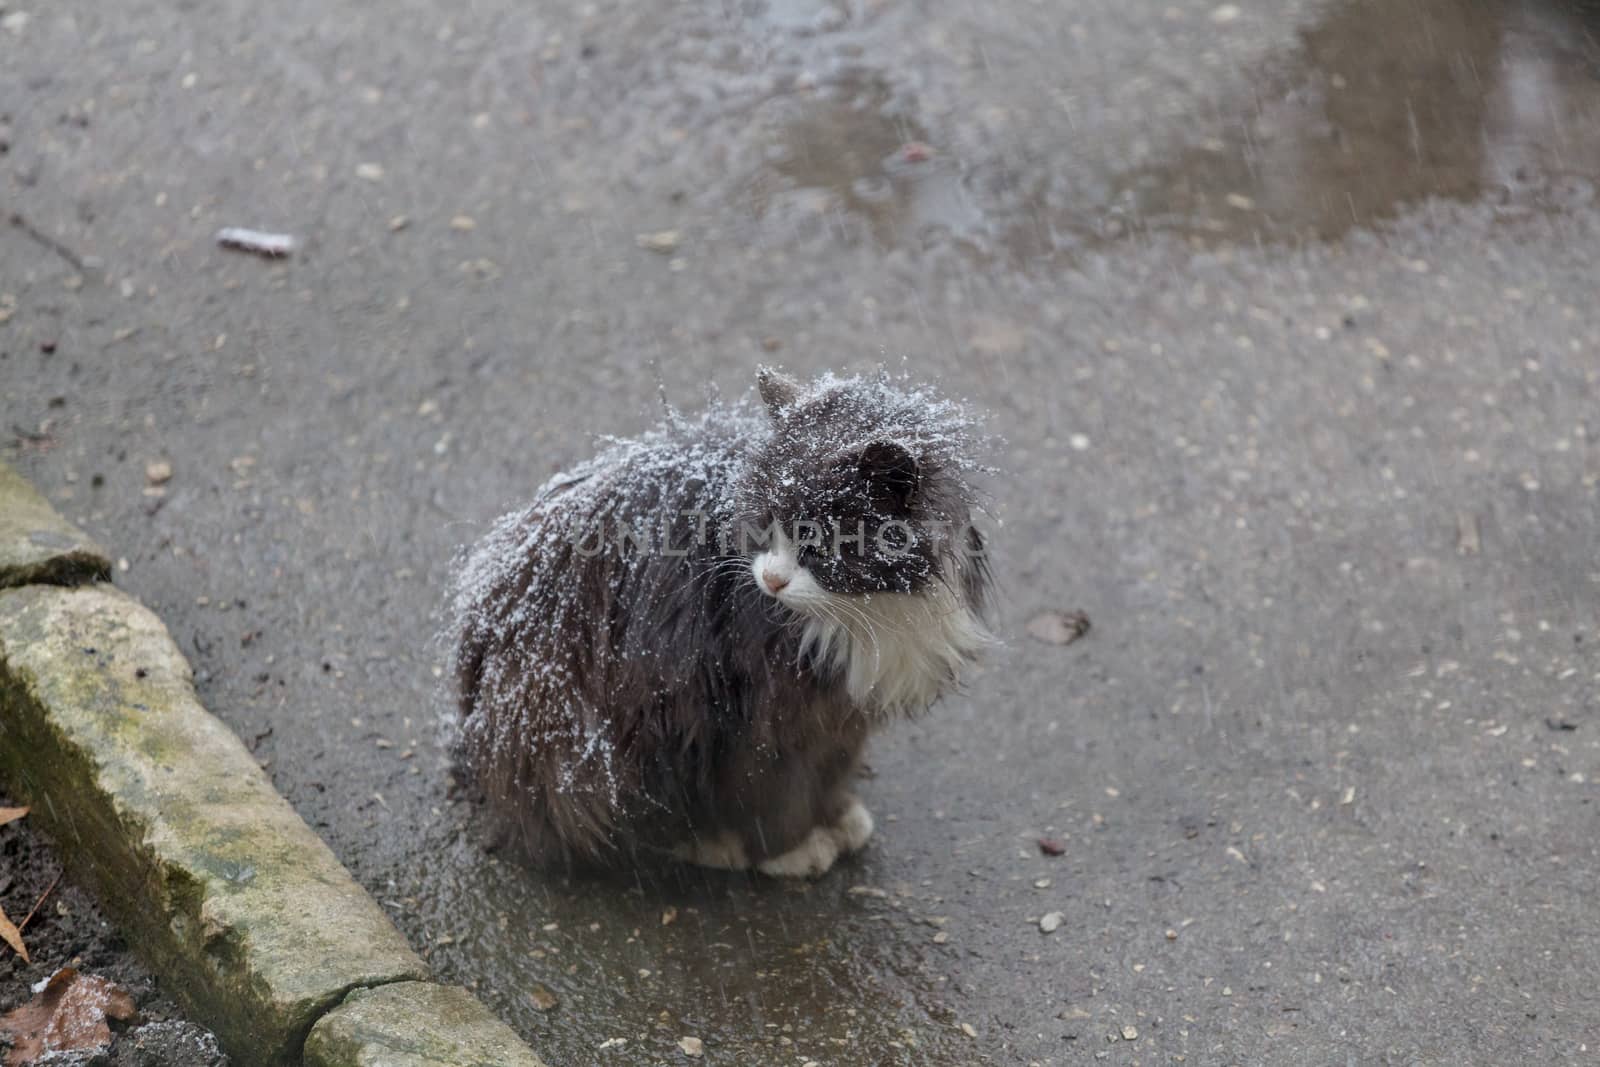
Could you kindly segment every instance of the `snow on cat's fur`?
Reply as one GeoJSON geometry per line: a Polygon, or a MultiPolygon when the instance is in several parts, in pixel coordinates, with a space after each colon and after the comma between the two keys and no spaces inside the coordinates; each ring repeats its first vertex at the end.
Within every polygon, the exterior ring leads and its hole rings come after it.
{"type": "Polygon", "coordinates": [[[594,459],[548,482],[528,507],[503,517],[461,561],[454,594],[458,750],[470,775],[527,850],[539,861],[625,861],[642,851],[658,851],[708,865],[813,877],[867,842],[873,821],[849,790],[866,738],[895,716],[917,713],[951,687],[990,638],[979,616],[988,584],[981,539],[970,524],[977,506],[975,422],[961,406],[901,381],[824,376],[805,386],[763,371],[761,406],[714,404],[698,419],[675,415],[637,439],[613,441],[594,459]]]}

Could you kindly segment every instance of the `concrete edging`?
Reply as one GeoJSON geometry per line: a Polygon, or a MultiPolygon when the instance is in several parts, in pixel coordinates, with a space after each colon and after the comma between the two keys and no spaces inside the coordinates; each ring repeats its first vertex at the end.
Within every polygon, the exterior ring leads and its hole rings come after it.
{"type": "Polygon", "coordinates": [[[57,844],[69,869],[90,885],[132,944],[196,1021],[209,1026],[241,1067],[307,1062],[315,1067],[483,1065],[543,1067],[537,1055],[466,991],[429,984],[427,970],[389,919],[275,789],[236,736],[199,704],[190,667],[158,618],[131,597],[95,580],[110,572],[103,554],[15,473],[0,462],[0,775],[57,844]]]}

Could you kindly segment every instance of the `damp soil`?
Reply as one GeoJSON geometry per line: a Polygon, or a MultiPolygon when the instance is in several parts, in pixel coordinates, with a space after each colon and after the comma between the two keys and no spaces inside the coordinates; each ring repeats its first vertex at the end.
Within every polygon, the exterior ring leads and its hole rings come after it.
{"type": "MultiPolygon", "coordinates": [[[[138,1013],[128,1024],[114,1023],[112,1046],[91,1060],[106,1067],[225,1067],[227,1061],[208,1032],[186,1020],[181,1011],[133,954],[114,926],[103,917],[95,898],[64,873],[54,849],[22,819],[0,827],[0,908],[18,925],[33,911],[22,934],[32,962],[25,962],[8,948],[0,948],[0,1016],[30,1001],[36,988],[65,966],[107,979],[130,993],[138,1013]]],[[[9,799],[0,793],[0,807],[9,806],[9,799]]]]}

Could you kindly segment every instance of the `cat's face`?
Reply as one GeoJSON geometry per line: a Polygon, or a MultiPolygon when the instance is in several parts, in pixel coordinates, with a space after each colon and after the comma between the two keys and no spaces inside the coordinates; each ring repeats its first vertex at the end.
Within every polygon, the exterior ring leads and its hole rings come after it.
{"type": "Polygon", "coordinates": [[[793,390],[769,397],[775,388],[764,381],[762,390],[772,414],[774,434],[750,464],[737,493],[739,512],[734,531],[748,560],[752,579],[763,594],[799,611],[826,611],[831,598],[866,596],[875,593],[919,593],[940,577],[940,539],[950,533],[929,523],[930,473],[908,447],[891,439],[877,439],[872,395],[842,389],[810,395],[793,390]]]}

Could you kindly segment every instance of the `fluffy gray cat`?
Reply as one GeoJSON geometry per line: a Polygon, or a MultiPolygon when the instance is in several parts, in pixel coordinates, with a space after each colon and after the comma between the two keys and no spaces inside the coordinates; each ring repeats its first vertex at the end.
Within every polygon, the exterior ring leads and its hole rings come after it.
{"type": "Polygon", "coordinates": [[[708,866],[814,878],[868,842],[874,821],[850,789],[868,735],[897,717],[917,714],[953,685],[990,638],[981,616],[989,581],[982,540],[974,528],[978,436],[966,410],[926,389],[888,379],[822,377],[806,386],[764,370],[758,380],[762,405],[715,403],[697,419],[671,414],[663,426],[636,439],[612,441],[596,458],[546,483],[530,506],[501,518],[460,563],[455,591],[458,752],[464,767],[523,847],[539,862],[615,864],[656,852],[708,866]]]}

